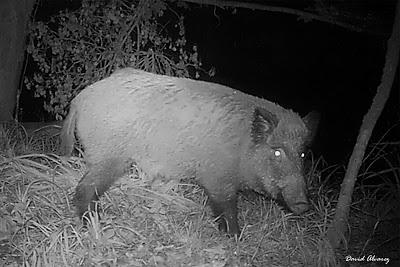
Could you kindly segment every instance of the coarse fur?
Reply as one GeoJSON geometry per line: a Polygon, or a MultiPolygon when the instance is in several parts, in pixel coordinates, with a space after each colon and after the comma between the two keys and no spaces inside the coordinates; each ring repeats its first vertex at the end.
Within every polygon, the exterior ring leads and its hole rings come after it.
{"type": "Polygon", "coordinates": [[[150,177],[164,177],[164,179],[180,179],[192,176],[207,192],[214,214],[219,217],[220,228],[232,234],[239,234],[240,230],[237,220],[237,191],[242,188],[250,188],[262,193],[266,193],[275,198],[281,195],[289,208],[297,214],[306,210],[308,206],[305,184],[302,172],[302,152],[312,130],[304,123],[309,121],[310,115],[303,120],[299,115],[264,99],[258,98],[219,84],[154,74],[130,68],[117,71],[109,77],[97,82],[81,91],[71,103],[70,110],[61,133],[62,145],[65,154],[71,154],[76,137],[83,146],[89,170],[77,187],[74,201],[80,217],[89,209],[94,210],[94,201],[106,191],[114,181],[124,174],[130,162],[134,161],[150,177]]]}

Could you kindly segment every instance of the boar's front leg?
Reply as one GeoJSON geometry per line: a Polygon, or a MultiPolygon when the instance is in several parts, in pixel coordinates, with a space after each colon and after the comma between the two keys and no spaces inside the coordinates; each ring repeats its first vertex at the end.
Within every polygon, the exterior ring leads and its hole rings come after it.
{"type": "Polygon", "coordinates": [[[235,193],[234,195],[226,198],[221,198],[221,196],[216,197],[212,197],[212,195],[209,195],[209,199],[211,207],[215,216],[217,217],[217,221],[219,226],[219,230],[226,232],[230,235],[236,236],[240,236],[240,229],[238,224],[237,215],[237,198],[235,193]]]}

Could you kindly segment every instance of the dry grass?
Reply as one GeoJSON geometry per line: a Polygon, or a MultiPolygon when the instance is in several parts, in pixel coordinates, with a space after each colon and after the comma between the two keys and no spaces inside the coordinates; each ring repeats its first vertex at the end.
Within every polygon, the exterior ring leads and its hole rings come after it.
{"type": "MultiPolygon", "coordinates": [[[[218,231],[206,202],[206,196],[200,188],[189,181],[175,183],[149,182],[145,174],[133,167],[131,173],[118,181],[97,204],[101,218],[95,216],[91,217],[87,228],[82,227],[82,222],[74,215],[74,206],[70,203],[76,184],[86,171],[84,161],[78,157],[66,158],[51,154],[17,152],[9,147],[0,154],[0,257],[0,266],[202,266],[335,266],[335,258],[331,250],[322,237],[333,214],[331,199],[319,197],[319,193],[314,195],[314,209],[302,216],[296,216],[285,212],[273,202],[262,196],[252,193],[241,194],[239,202],[239,222],[243,229],[240,242],[235,240],[218,231]]],[[[310,175],[318,177],[317,168],[312,168],[310,175]]],[[[26,143],[27,151],[32,151],[26,143]]]]}

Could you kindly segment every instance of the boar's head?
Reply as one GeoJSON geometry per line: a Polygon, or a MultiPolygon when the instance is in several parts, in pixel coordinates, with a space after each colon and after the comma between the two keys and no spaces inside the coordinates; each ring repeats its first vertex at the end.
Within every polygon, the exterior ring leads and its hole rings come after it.
{"type": "Polygon", "coordinates": [[[317,113],[311,112],[303,119],[290,110],[276,115],[262,108],[255,108],[251,132],[252,148],[250,161],[252,166],[251,168],[257,182],[257,187],[279,201],[283,200],[283,204],[295,214],[299,214],[307,210],[309,205],[306,190],[306,185],[303,172],[303,162],[305,154],[305,148],[312,141],[319,118],[317,113]]]}

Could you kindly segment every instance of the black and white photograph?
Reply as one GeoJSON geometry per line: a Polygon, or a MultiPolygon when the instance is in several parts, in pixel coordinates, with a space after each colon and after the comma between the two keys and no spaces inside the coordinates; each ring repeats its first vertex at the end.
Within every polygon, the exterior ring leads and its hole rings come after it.
{"type": "Polygon", "coordinates": [[[399,71],[400,31],[400,0],[12,0],[0,0],[0,266],[14,267],[93,266],[216,267],[335,266],[400,266],[400,94],[399,71]]]}

